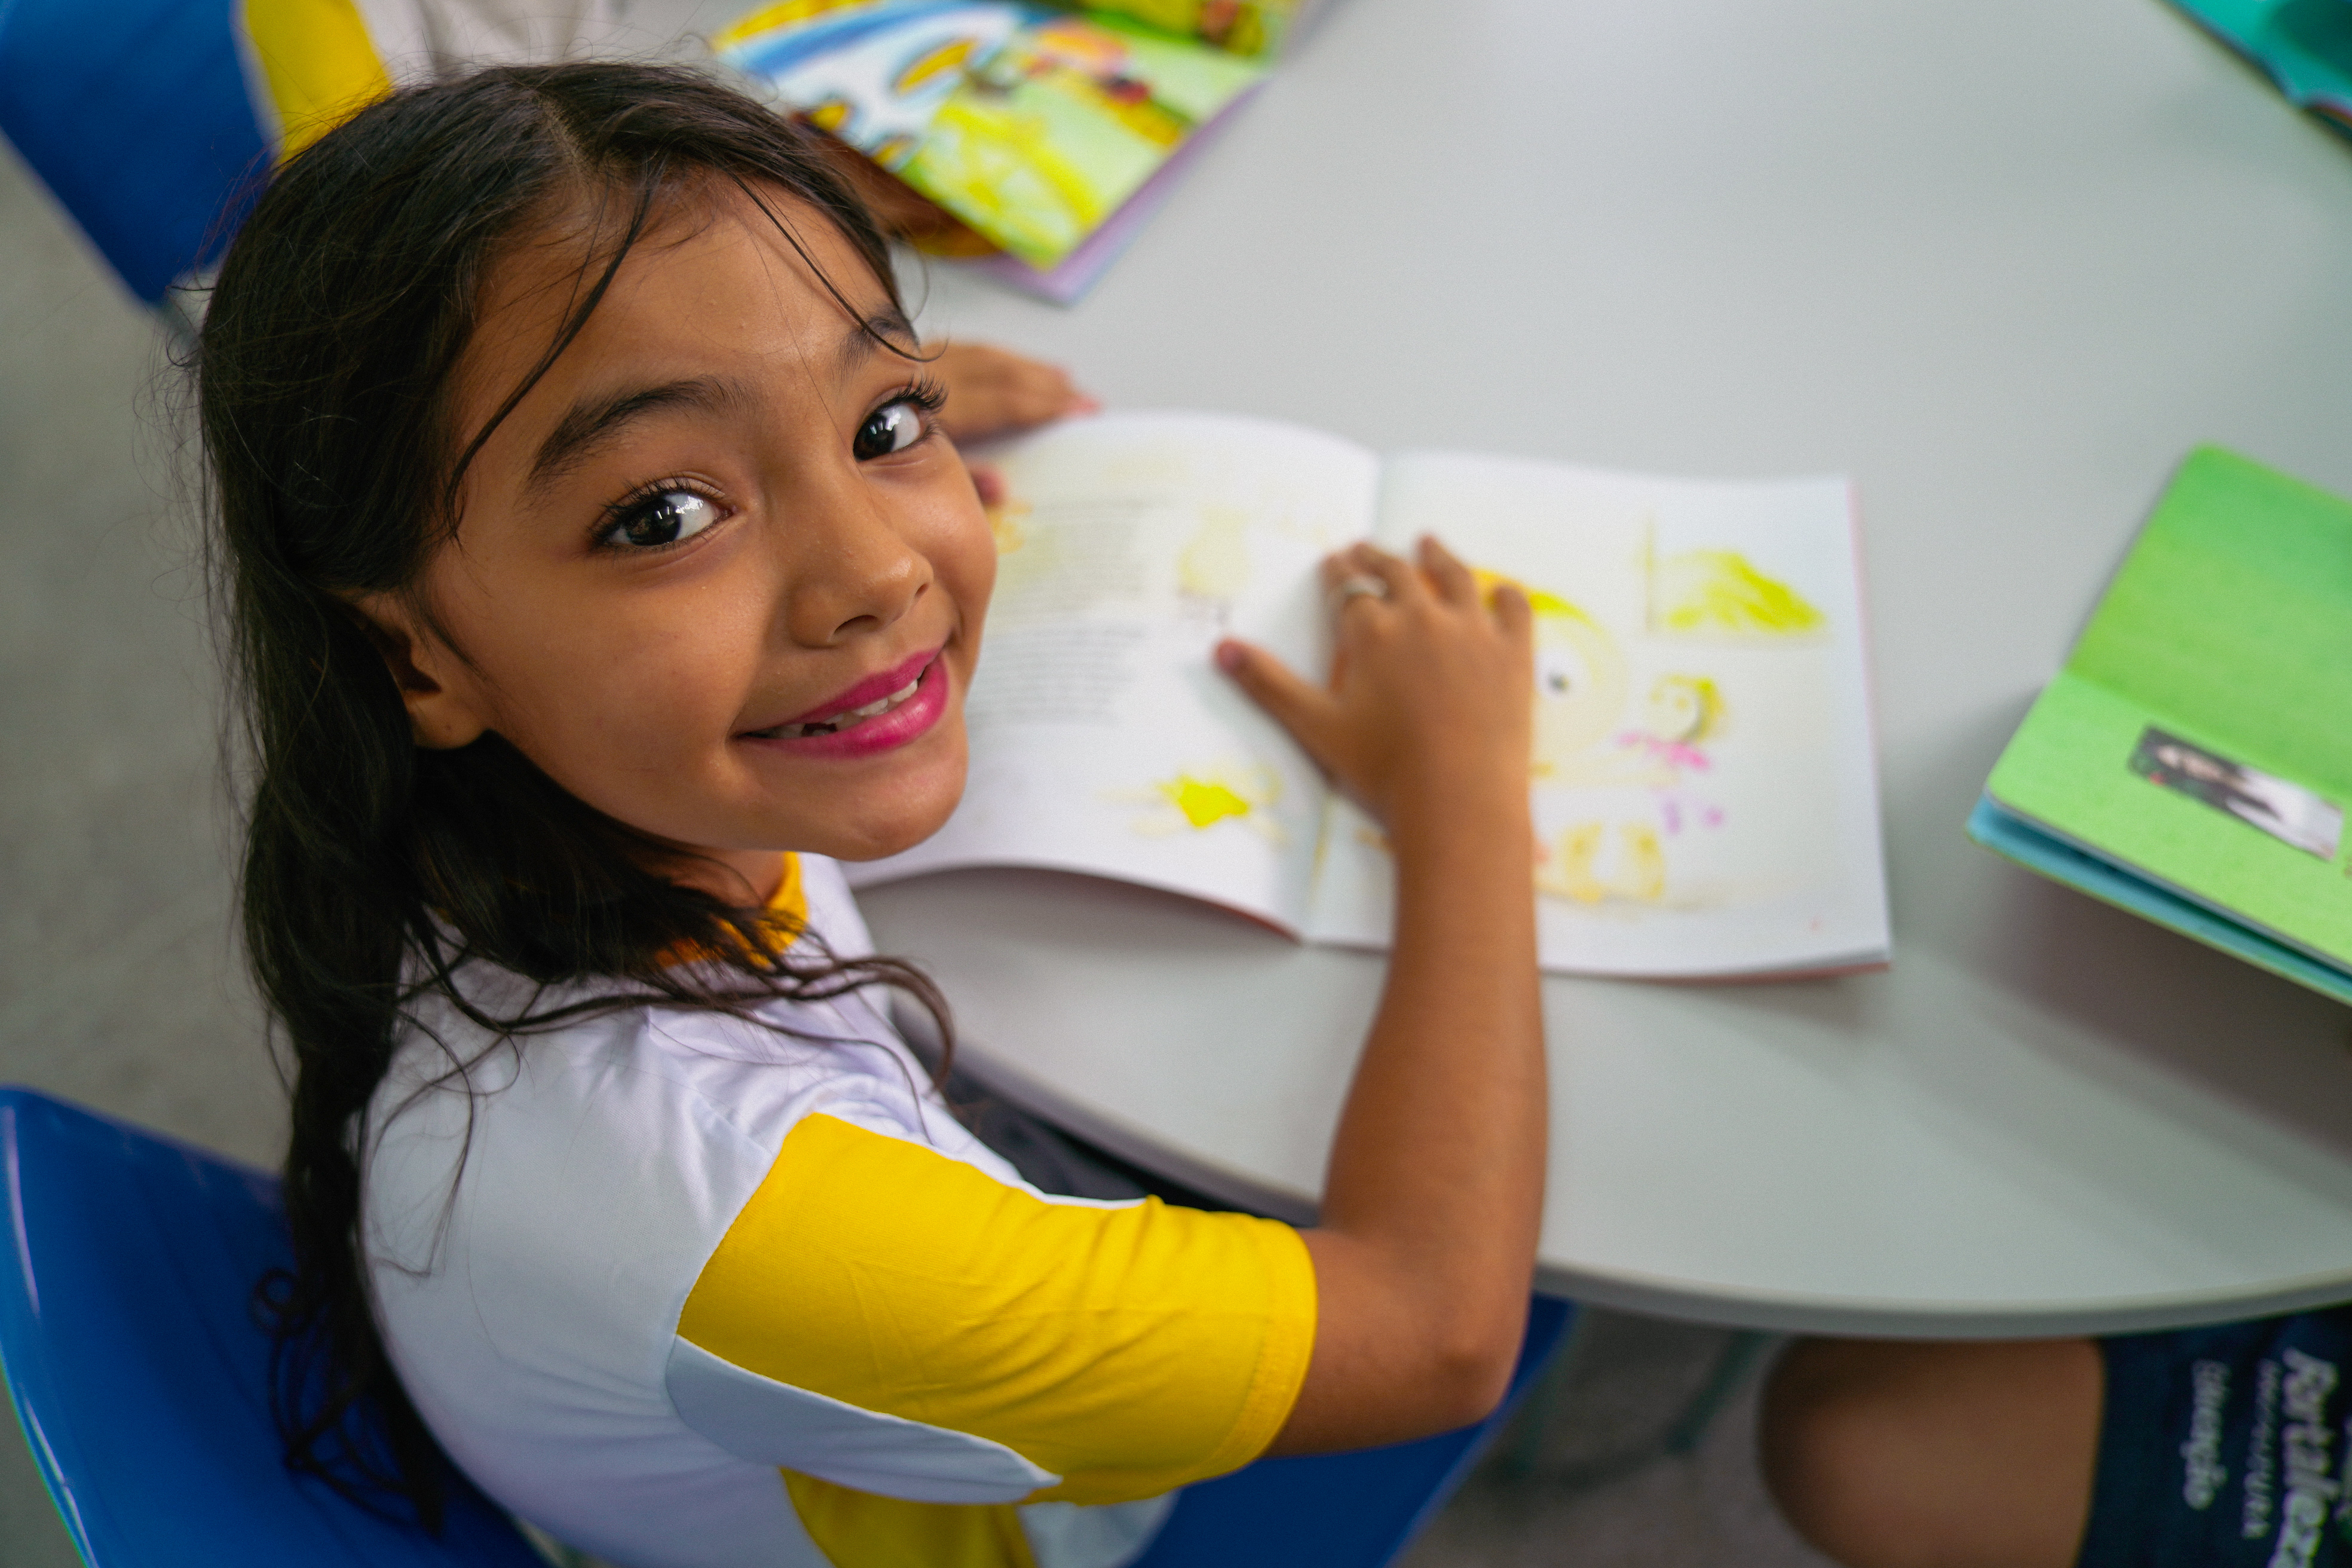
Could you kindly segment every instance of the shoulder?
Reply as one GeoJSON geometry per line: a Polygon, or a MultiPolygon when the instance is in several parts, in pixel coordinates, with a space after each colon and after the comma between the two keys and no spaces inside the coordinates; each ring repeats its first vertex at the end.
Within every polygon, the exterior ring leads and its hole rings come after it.
{"type": "Polygon", "coordinates": [[[745,1017],[612,995],[602,985],[523,991],[460,975],[469,1001],[493,1016],[582,1009],[567,1021],[499,1037],[445,997],[422,998],[369,1110],[365,1164],[370,1220],[384,1226],[409,1202],[436,1205],[464,1168],[469,1213],[564,1211],[608,1214],[652,1202],[656,1192],[720,1224],[760,1183],[796,1123],[819,1111],[888,1135],[961,1153],[968,1140],[888,1020],[884,998],[859,991],[823,1001],[764,1003],[745,1017]]]}

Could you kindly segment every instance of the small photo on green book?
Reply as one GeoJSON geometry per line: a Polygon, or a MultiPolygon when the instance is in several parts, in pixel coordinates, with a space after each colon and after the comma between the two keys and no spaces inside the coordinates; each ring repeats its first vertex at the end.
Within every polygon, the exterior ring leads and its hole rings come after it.
{"type": "Polygon", "coordinates": [[[2043,690],[1994,768],[1970,826],[1971,837],[2035,870],[2321,990],[2352,1001],[2352,877],[2347,877],[2345,813],[2352,799],[2352,503],[2228,451],[2207,447],[2182,462],[2055,679],[2043,690]]]}
{"type": "Polygon", "coordinates": [[[2213,752],[2152,725],[2144,730],[2129,759],[2132,772],[2154,784],[2224,812],[2288,845],[2332,862],[2341,839],[2342,807],[2286,780],[2213,752]]]}

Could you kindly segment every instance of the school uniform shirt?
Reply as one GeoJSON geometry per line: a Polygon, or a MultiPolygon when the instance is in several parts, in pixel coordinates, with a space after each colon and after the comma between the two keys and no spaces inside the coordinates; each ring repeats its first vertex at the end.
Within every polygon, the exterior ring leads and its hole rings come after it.
{"type": "MultiPolygon", "coordinates": [[[[383,1339],[415,1405],[456,1461],[499,1503],[572,1545],[629,1568],[1113,1568],[1143,1549],[1180,1486],[1241,1467],[1263,1449],[1288,1416],[1312,1349],[1316,1286],[1302,1240],[1289,1226],[1251,1216],[1041,1194],[952,1119],[868,993],[827,1002],[762,1005],[765,1027],[717,1015],[644,1004],[499,1043],[446,1003],[423,1005],[371,1107],[363,1151],[362,1246],[383,1339]]],[[[837,956],[871,950],[837,866],[799,857],[777,899],[837,956]]],[[[609,994],[609,985],[536,989],[514,974],[477,963],[458,972],[461,992],[493,1016],[609,994]]]]}
{"type": "Polygon", "coordinates": [[[546,63],[569,58],[656,58],[682,51],[660,31],[625,21],[615,0],[236,0],[236,41],[257,120],[280,163],[366,104],[401,86],[442,79],[473,67],[546,63]]]}

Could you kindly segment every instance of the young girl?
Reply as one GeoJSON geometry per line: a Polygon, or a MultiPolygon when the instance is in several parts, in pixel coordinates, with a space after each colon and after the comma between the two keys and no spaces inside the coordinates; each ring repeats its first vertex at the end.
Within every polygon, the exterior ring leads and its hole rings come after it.
{"type": "Polygon", "coordinates": [[[576,65],[495,70],[387,98],[292,158],[254,209],[223,269],[199,346],[201,406],[255,759],[244,910],[254,967],[297,1067],[286,1191],[299,1270],[269,1295],[281,1331],[280,1414],[293,1465],[436,1515],[434,1442],[505,1506],[593,1553],[635,1565],[943,1564],[1110,1568],[1148,1541],[1175,1489],[1259,1457],[1393,1442],[1477,1419],[1505,1387],[1524,1319],[1544,1159],[1543,1086],[1527,809],[1531,643],[1529,607],[1428,543],[1412,563],[1360,548],[1330,567],[1339,668],[1324,687],[1234,644],[1217,661],[1385,825],[1399,858],[1399,937],[1312,1230],[1162,1204],[1043,1194],[951,1117],[888,1022],[887,987],[939,1004],[910,967],[873,954],[835,861],[897,852],[939,827],[962,787],[965,700],[993,575],[992,537],[873,226],[800,132],[751,102],[682,70],[576,65]]]}

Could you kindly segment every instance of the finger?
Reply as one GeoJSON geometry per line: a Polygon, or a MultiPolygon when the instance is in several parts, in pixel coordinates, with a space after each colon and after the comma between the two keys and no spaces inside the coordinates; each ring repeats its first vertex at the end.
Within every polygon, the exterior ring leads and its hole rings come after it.
{"type": "Polygon", "coordinates": [[[1429,579],[1438,597],[1450,605],[1462,608],[1475,607],[1479,600],[1475,582],[1469,569],[1432,535],[1423,535],[1418,542],[1419,565],[1429,579]]]}
{"type": "Polygon", "coordinates": [[[1335,621],[1344,622],[1347,611],[1357,605],[1376,606],[1386,605],[1389,589],[1385,579],[1360,566],[1357,552],[1351,548],[1326,556],[1321,563],[1320,574],[1326,607],[1335,621]]]}
{"type": "Polygon", "coordinates": [[[1515,643],[1533,640],[1533,615],[1531,603],[1524,588],[1513,582],[1504,580],[1496,583],[1489,594],[1488,606],[1498,625],[1515,643]]]}
{"type": "Polygon", "coordinates": [[[967,466],[977,495],[983,507],[992,508],[1002,505],[1006,494],[1006,485],[1000,469],[989,464],[975,464],[967,466]]]}
{"type": "Polygon", "coordinates": [[[1388,602],[1400,605],[1423,603],[1429,595],[1429,584],[1416,567],[1401,558],[1369,543],[1358,543],[1349,553],[1357,572],[1378,578],[1385,584],[1388,602]]]}
{"type": "Polygon", "coordinates": [[[1325,762],[1324,742],[1337,710],[1332,695],[1297,673],[1267,651],[1237,639],[1226,638],[1214,650],[1215,663],[1252,699],[1297,741],[1319,764],[1325,762]]]}

